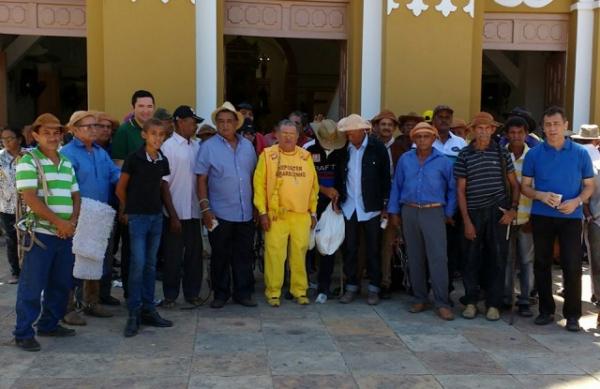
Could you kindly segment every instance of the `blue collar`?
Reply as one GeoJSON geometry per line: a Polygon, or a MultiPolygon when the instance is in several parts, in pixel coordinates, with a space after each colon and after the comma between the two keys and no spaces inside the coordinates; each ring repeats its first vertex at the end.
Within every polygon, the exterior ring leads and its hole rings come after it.
{"type": "MultiPolygon", "coordinates": [[[[77,137],[73,137],[72,142],[74,142],[74,145],[81,148],[85,148],[85,144],[79,139],[77,137]]],[[[96,149],[101,147],[95,143],[93,143],[92,146],[92,148],[96,149]]]]}
{"type": "Polygon", "coordinates": [[[543,147],[547,150],[561,151],[564,150],[571,150],[573,146],[573,143],[571,139],[567,138],[565,138],[565,141],[561,149],[558,149],[558,150],[554,147],[550,145],[549,145],[547,141],[542,142],[543,147]]]}

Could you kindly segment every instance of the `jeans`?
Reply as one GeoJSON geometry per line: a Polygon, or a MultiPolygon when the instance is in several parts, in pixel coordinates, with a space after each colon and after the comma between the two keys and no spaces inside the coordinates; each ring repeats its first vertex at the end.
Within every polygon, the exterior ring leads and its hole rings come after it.
{"type": "Polygon", "coordinates": [[[16,326],[13,333],[16,339],[25,339],[34,337],[33,323],[37,320],[38,329],[47,332],[53,331],[65,314],[73,279],[72,275],[74,262],[71,239],[62,239],[52,235],[37,233],[36,237],[47,247],[44,249],[36,244],[25,256],[18,286],[16,306],[16,326]],[[43,299],[41,303],[41,294],[43,290],[43,299]]]}
{"type": "Polygon", "coordinates": [[[234,222],[218,219],[219,226],[209,233],[209,241],[211,245],[211,282],[215,298],[226,301],[231,297],[231,291],[233,283],[233,297],[238,300],[250,298],[254,291],[254,282],[253,267],[254,259],[253,246],[255,229],[253,221],[243,222],[234,222]]]}
{"type": "Polygon", "coordinates": [[[534,252],[533,236],[531,232],[527,232],[523,230],[523,225],[511,227],[511,233],[509,241],[509,253],[506,266],[504,299],[508,304],[512,304],[512,296],[514,285],[515,263],[518,263],[520,291],[517,301],[517,305],[529,305],[529,296],[533,286],[534,278],[533,274],[534,252]]]}
{"type": "Polygon", "coordinates": [[[187,220],[181,220],[182,231],[179,233],[171,233],[167,226],[165,234],[163,256],[164,254],[163,275],[163,291],[165,299],[176,300],[182,287],[184,297],[187,301],[191,301],[199,296],[202,284],[203,265],[202,260],[202,251],[201,228],[200,219],[191,219],[187,220]]]}
{"type": "Polygon", "coordinates": [[[506,235],[507,226],[498,223],[503,215],[496,204],[484,208],[468,211],[471,221],[476,229],[476,239],[467,242],[466,249],[466,261],[463,272],[463,279],[467,304],[477,304],[480,288],[480,270],[484,270],[486,302],[487,307],[501,308],[504,291],[504,284],[508,246],[506,235]]]}
{"type": "Polygon", "coordinates": [[[380,289],[381,275],[381,257],[380,253],[381,245],[381,238],[380,217],[377,216],[367,221],[359,222],[355,211],[350,220],[345,220],[344,263],[343,261],[344,274],[347,281],[346,290],[356,293],[359,289],[360,276],[358,273],[358,259],[359,227],[362,225],[364,229],[367,258],[367,268],[370,284],[369,282],[368,291],[378,293],[380,289]]]}
{"type": "Polygon", "coordinates": [[[15,223],[16,219],[14,214],[0,213],[0,227],[5,231],[7,240],[6,238],[7,257],[11,270],[11,274],[16,277],[18,277],[20,272],[18,254],[17,236],[15,228],[15,223]]]}
{"type": "Polygon", "coordinates": [[[581,262],[583,254],[582,249],[582,220],[578,219],[561,218],[531,215],[535,253],[534,272],[535,282],[539,297],[539,312],[545,314],[555,314],[555,305],[552,288],[552,272],[553,250],[554,241],[558,237],[560,249],[560,263],[563,274],[564,297],[563,314],[564,318],[578,320],[581,316],[581,279],[582,273],[581,262]]]}
{"type": "Polygon", "coordinates": [[[145,310],[151,311],[155,309],[154,303],[156,267],[157,255],[159,245],[162,231],[163,217],[159,212],[158,214],[134,214],[128,215],[128,221],[130,240],[131,253],[129,266],[128,287],[128,297],[127,301],[129,312],[134,312],[142,308],[145,310]]]}

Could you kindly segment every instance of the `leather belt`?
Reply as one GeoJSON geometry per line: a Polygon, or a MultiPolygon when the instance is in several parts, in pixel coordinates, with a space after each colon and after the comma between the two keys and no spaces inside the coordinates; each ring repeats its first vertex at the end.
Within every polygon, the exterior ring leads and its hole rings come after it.
{"type": "Polygon", "coordinates": [[[436,208],[441,207],[444,205],[442,203],[438,203],[422,204],[412,203],[408,203],[404,205],[406,205],[410,207],[421,209],[426,208],[436,208]]]}

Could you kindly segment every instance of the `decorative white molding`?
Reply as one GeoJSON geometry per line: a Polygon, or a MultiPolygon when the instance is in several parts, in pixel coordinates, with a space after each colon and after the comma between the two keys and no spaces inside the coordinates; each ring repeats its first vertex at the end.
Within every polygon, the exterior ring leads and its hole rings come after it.
{"type": "Polygon", "coordinates": [[[392,11],[399,8],[400,6],[401,5],[394,0],[387,0],[387,12],[386,10],[387,15],[390,15],[392,11]]]}
{"type": "Polygon", "coordinates": [[[412,0],[411,3],[407,4],[406,7],[410,10],[411,10],[414,16],[418,16],[429,8],[429,6],[424,3],[423,0],[412,0]]]}
{"type": "Polygon", "coordinates": [[[36,1],[12,0],[0,2],[0,33],[5,34],[30,35],[66,36],[79,37],[85,37],[87,32],[86,17],[86,9],[85,0],[44,0],[36,1]]]}
{"type": "Polygon", "coordinates": [[[225,4],[225,18],[224,33],[230,35],[239,35],[304,38],[343,39],[348,38],[347,25],[348,7],[349,0],[341,1],[308,1],[276,2],[261,0],[228,0],[225,4]]]}
{"type": "Polygon", "coordinates": [[[483,42],[483,48],[489,50],[522,50],[545,51],[566,51],[568,41],[569,19],[568,15],[544,14],[491,13],[485,15],[484,21],[483,42]]]}
{"type": "Polygon", "coordinates": [[[469,2],[464,8],[463,6],[463,11],[468,14],[469,14],[471,18],[474,18],[475,8],[475,0],[469,0],[469,2]]]}
{"type": "Polygon", "coordinates": [[[511,8],[516,7],[523,4],[531,8],[542,8],[550,4],[554,0],[494,0],[494,2],[505,7],[511,8]]]}
{"type": "Polygon", "coordinates": [[[448,17],[450,13],[454,12],[458,9],[457,8],[452,2],[452,0],[441,0],[441,2],[437,5],[436,5],[435,9],[441,13],[444,17],[448,17]]]}

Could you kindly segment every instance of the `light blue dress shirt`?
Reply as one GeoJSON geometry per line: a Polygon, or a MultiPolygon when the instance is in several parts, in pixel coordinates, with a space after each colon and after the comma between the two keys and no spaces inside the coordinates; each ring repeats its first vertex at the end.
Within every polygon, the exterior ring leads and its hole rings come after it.
{"type": "Polygon", "coordinates": [[[350,141],[347,147],[349,151],[348,171],[346,185],[346,199],[341,207],[344,215],[347,220],[351,219],[354,212],[356,212],[357,220],[360,222],[367,221],[379,215],[381,211],[365,212],[362,191],[362,160],[368,141],[368,136],[365,136],[362,145],[357,149],[350,141]]]}
{"type": "Polygon", "coordinates": [[[119,179],[121,171],[114,163],[108,153],[101,147],[94,143],[90,151],[87,150],[84,143],[75,136],[70,142],[60,149],[60,153],[69,159],[74,169],[80,190],[81,197],[87,197],[108,204],[115,186],[119,179]]]}
{"type": "Polygon", "coordinates": [[[208,175],[208,196],[211,210],[217,218],[232,222],[246,222],[251,220],[253,216],[253,190],[252,186],[254,170],[257,162],[256,152],[251,142],[240,135],[236,135],[238,140],[237,146],[234,150],[226,139],[217,134],[201,144],[194,172],[199,175],[208,175]]]}

